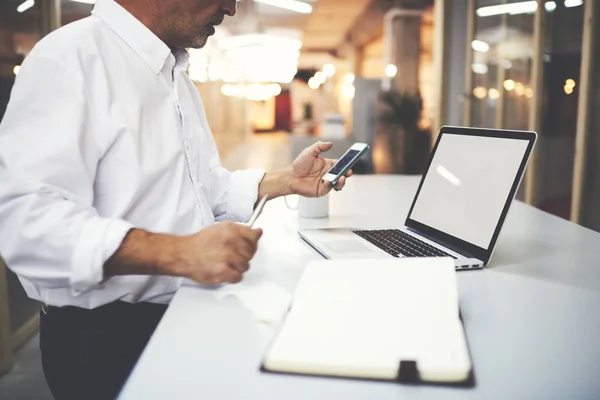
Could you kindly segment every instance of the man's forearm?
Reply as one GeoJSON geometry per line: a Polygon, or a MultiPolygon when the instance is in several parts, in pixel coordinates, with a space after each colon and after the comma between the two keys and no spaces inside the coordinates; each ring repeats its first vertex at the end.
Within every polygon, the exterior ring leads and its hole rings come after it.
{"type": "Polygon", "coordinates": [[[152,233],[139,229],[133,229],[127,235],[116,252],[107,261],[104,266],[104,277],[108,278],[112,276],[129,275],[177,275],[178,266],[182,260],[177,259],[181,256],[181,242],[182,238],[178,236],[152,233]]]}
{"type": "Polygon", "coordinates": [[[292,194],[291,185],[291,170],[288,168],[275,172],[267,172],[259,185],[258,196],[258,202],[264,195],[269,194],[269,200],[278,197],[292,194]]]}

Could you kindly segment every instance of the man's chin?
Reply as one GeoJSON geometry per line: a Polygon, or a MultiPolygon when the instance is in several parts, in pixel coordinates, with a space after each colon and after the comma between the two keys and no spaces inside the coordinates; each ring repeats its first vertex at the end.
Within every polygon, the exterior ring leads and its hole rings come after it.
{"type": "Polygon", "coordinates": [[[191,44],[187,47],[198,49],[205,47],[207,43],[209,36],[204,34],[198,36],[193,39],[191,44]]]}

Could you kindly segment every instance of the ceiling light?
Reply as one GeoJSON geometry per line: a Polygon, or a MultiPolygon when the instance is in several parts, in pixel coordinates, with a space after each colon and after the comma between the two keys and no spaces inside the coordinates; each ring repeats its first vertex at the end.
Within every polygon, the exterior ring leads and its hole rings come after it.
{"type": "Polygon", "coordinates": [[[523,96],[524,94],[525,88],[523,84],[519,82],[517,82],[515,86],[515,93],[520,96],[523,96]]]}
{"type": "Polygon", "coordinates": [[[490,47],[489,44],[483,41],[479,40],[473,40],[471,44],[472,50],[484,53],[488,52],[490,47]]]}
{"type": "Polygon", "coordinates": [[[221,92],[224,96],[242,98],[245,96],[245,89],[243,85],[238,85],[226,84],[221,87],[221,92]]]}
{"type": "Polygon", "coordinates": [[[473,89],[473,93],[476,98],[480,100],[484,99],[487,95],[488,92],[486,88],[481,86],[480,86],[473,89]]]}
{"type": "Polygon", "coordinates": [[[583,0],[565,0],[564,5],[568,8],[575,7],[583,5],[583,0]]]}
{"type": "Polygon", "coordinates": [[[396,76],[398,71],[397,67],[395,65],[391,64],[390,64],[385,67],[385,73],[387,77],[392,78],[396,76]]]}
{"type": "Polygon", "coordinates": [[[327,77],[324,72],[320,71],[319,71],[315,73],[314,77],[316,82],[320,83],[318,84],[324,84],[327,78],[327,77]]]}
{"type": "Polygon", "coordinates": [[[516,83],[514,80],[510,79],[504,81],[504,87],[507,91],[511,91],[515,89],[516,85],[516,83]]]}
{"type": "Polygon", "coordinates": [[[500,96],[500,92],[495,88],[490,88],[488,92],[488,94],[489,98],[493,100],[497,100],[500,96]]]}
{"type": "Polygon", "coordinates": [[[302,47],[302,42],[298,39],[266,34],[249,34],[237,36],[227,37],[219,40],[218,47],[223,50],[226,50],[234,48],[256,46],[276,46],[288,49],[289,50],[300,50],[302,47]]]}
{"type": "Polygon", "coordinates": [[[355,87],[353,84],[343,85],[342,92],[343,96],[348,99],[353,99],[355,96],[355,87]]]}
{"type": "Polygon", "coordinates": [[[313,9],[312,5],[296,0],[254,0],[257,2],[277,7],[296,12],[306,14],[312,13],[313,9]]]}
{"type": "Polygon", "coordinates": [[[17,7],[16,11],[20,13],[22,13],[33,7],[35,5],[35,1],[33,0],[26,0],[17,7]]]}
{"type": "Polygon", "coordinates": [[[298,59],[300,55],[301,41],[296,38],[272,34],[250,34],[241,36],[227,37],[218,40],[217,45],[218,49],[222,51],[219,57],[211,57],[211,65],[214,58],[220,58],[219,62],[212,69],[209,65],[209,76],[211,80],[217,79],[232,82],[261,82],[290,83],[297,74],[298,59]]]}
{"type": "Polygon", "coordinates": [[[245,96],[247,100],[254,101],[264,101],[277,96],[282,93],[282,87],[278,84],[269,84],[265,85],[257,84],[251,84],[246,86],[245,91],[245,96]]]}
{"type": "Polygon", "coordinates": [[[524,91],[525,96],[528,98],[532,98],[534,94],[533,89],[530,87],[526,87],[524,91]]]}
{"type": "Polygon", "coordinates": [[[15,76],[17,76],[21,68],[21,66],[20,65],[16,65],[13,69],[13,72],[15,76]]]}
{"type": "Polygon", "coordinates": [[[484,17],[505,14],[516,15],[514,14],[534,13],[537,9],[537,1],[525,1],[522,2],[489,6],[478,8],[476,12],[479,17],[484,17]]]}
{"type": "MultiPolygon", "coordinates": [[[[514,3],[482,7],[478,8],[476,12],[478,16],[483,17],[507,14],[514,15],[535,13],[537,10],[537,2],[532,0],[533,1],[525,1],[514,3]]],[[[565,0],[564,3],[565,7],[569,8],[583,5],[583,0],[565,0]]],[[[543,4],[547,12],[552,12],[558,7],[555,1],[548,1],[543,4]]]]}
{"type": "Polygon", "coordinates": [[[355,79],[355,74],[351,73],[347,73],[349,74],[346,74],[344,80],[346,84],[349,84],[354,83],[355,79]]]}
{"type": "Polygon", "coordinates": [[[572,94],[574,90],[574,88],[569,86],[566,86],[565,84],[564,89],[565,93],[568,95],[572,94]]]}
{"type": "Polygon", "coordinates": [[[478,74],[486,74],[488,71],[488,67],[486,64],[480,63],[473,63],[471,67],[473,73],[478,74]]]}
{"type": "Polygon", "coordinates": [[[566,86],[575,87],[576,85],[576,84],[575,80],[571,79],[567,79],[565,83],[566,86]]]}
{"type": "Polygon", "coordinates": [[[332,64],[327,64],[323,66],[323,71],[327,77],[331,77],[335,75],[336,69],[334,65],[332,64]]]}
{"type": "Polygon", "coordinates": [[[320,86],[320,84],[316,81],[315,77],[313,77],[309,79],[308,84],[309,87],[314,90],[318,89],[320,86]]]}

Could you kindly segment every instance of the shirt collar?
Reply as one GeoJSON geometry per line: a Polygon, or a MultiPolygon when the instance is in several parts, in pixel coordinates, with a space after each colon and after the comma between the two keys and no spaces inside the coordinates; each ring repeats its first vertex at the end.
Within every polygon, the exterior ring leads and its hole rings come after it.
{"type": "Polygon", "coordinates": [[[106,23],[108,27],[112,30],[146,62],[156,74],[159,74],[169,59],[172,59],[172,64],[181,66],[186,70],[189,55],[186,50],[182,50],[173,56],[169,47],[142,23],[120,5],[113,0],[97,0],[93,10],[92,14],[106,23]]]}

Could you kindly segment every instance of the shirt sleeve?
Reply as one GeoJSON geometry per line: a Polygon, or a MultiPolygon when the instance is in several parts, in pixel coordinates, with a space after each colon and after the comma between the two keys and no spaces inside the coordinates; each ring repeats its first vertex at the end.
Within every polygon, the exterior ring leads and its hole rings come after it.
{"type": "Polygon", "coordinates": [[[88,122],[89,113],[83,80],[76,72],[68,71],[56,61],[32,55],[23,64],[14,87],[8,107],[0,128],[0,251],[9,268],[18,275],[41,287],[56,288],[70,288],[75,296],[95,288],[103,281],[103,264],[117,250],[126,234],[134,226],[122,220],[100,217],[94,207],[94,183],[97,166],[108,146],[109,140],[100,136],[88,122]]]}
{"type": "Polygon", "coordinates": [[[240,222],[245,222],[249,220],[251,216],[258,198],[258,191],[259,185],[265,175],[265,171],[261,169],[253,169],[241,171],[229,171],[221,166],[220,159],[216,146],[211,136],[212,147],[210,161],[211,187],[211,192],[213,213],[217,221],[222,221],[226,220],[240,222]]]}

